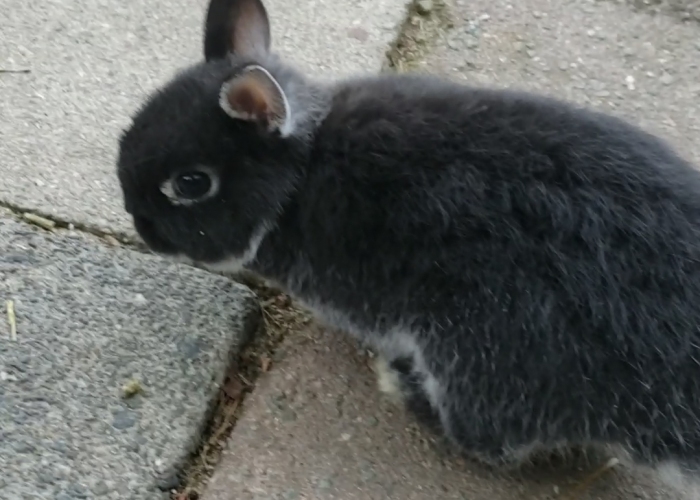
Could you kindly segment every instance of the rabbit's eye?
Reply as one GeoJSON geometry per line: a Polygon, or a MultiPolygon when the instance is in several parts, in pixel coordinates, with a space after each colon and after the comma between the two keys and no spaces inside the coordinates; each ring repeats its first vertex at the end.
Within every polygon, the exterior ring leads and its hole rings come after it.
{"type": "Polygon", "coordinates": [[[203,201],[216,195],[220,185],[220,181],[214,169],[203,166],[199,166],[194,169],[189,171],[181,172],[175,174],[160,185],[160,190],[174,206],[189,206],[195,203],[203,201]]]}
{"type": "Polygon", "coordinates": [[[213,185],[213,181],[209,174],[201,171],[192,171],[183,173],[174,178],[173,184],[175,193],[179,198],[192,201],[200,199],[209,194],[213,185]]]}

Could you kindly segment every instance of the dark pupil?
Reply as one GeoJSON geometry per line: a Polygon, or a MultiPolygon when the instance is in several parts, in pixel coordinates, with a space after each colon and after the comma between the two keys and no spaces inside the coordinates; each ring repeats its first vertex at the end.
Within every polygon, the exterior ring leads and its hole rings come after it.
{"type": "Polygon", "coordinates": [[[187,172],[179,175],[175,180],[177,195],[183,198],[190,199],[197,199],[206,195],[209,191],[211,187],[211,179],[206,173],[200,172],[187,172]]]}

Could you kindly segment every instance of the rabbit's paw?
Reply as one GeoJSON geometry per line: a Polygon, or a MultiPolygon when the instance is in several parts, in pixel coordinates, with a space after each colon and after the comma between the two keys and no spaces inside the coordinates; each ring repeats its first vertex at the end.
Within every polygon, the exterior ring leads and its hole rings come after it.
{"type": "Polygon", "coordinates": [[[374,361],[374,368],[377,378],[378,387],[381,392],[394,402],[398,402],[402,400],[402,394],[400,377],[398,372],[392,368],[388,361],[382,355],[377,355],[374,361]]]}

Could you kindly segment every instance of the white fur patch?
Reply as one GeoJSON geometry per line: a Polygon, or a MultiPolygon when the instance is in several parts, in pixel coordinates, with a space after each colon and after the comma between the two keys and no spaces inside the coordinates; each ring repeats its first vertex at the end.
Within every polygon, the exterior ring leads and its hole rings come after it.
{"type": "Polygon", "coordinates": [[[248,246],[243,253],[237,256],[231,256],[221,261],[213,263],[202,263],[205,267],[213,271],[233,273],[243,270],[245,266],[254,260],[261,245],[265,237],[270,231],[272,226],[267,223],[263,223],[255,229],[249,241],[248,246]]]}
{"type": "Polygon", "coordinates": [[[377,381],[380,392],[381,392],[387,395],[393,400],[398,401],[401,397],[400,381],[398,374],[391,368],[386,360],[382,355],[378,355],[375,359],[374,364],[374,369],[377,376],[377,381]]]}
{"type": "MultiPolygon", "coordinates": [[[[407,358],[412,361],[413,369],[423,381],[423,390],[432,406],[440,413],[442,419],[444,388],[435,374],[430,371],[424,357],[422,348],[417,341],[418,334],[411,331],[410,326],[403,325],[392,328],[387,332],[367,331],[358,327],[345,312],[324,304],[322,300],[301,297],[297,297],[321,322],[331,327],[339,329],[371,345],[378,353],[378,357],[374,367],[378,377],[379,388],[381,392],[392,395],[400,393],[400,385],[397,373],[389,367],[389,362],[401,358],[407,358]]],[[[294,283],[288,283],[289,289],[294,290],[294,283]]]]}
{"type": "Polygon", "coordinates": [[[443,393],[443,388],[437,378],[429,369],[423,355],[423,349],[417,343],[417,334],[401,328],[395,328],[386,333],[381,339],[378,346],[379,350],[384,353],[387,359],[408,358],[413,361],[413,369],[423,380],[423,390],[428,398],[432,406],[439,411],[442,405],[443,393]]]}
{"type": "Polygon", "coordinates": [[[688,473],[682,470],[680,466],[674,462],[668,461],[660,464],[656,467],[656,471],[663,482],[677,490],[683,494],[683,500],[700,500],[700,478],[693,477],[688,473]]]}

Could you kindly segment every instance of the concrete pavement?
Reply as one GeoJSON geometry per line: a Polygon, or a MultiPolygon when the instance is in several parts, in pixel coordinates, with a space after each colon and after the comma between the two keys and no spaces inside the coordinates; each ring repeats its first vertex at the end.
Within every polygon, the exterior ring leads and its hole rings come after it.
{"type": "Polygon", "coordinates": [[[189,267],[180,266],[127,249],[111,248],[96,238],[76,231],[50,233],[19,221],[2,210],[0,214],[0,295],[3,307],[0,342],[0,498],[8,500],[32,499],[61,500],[92,498],[150,500],[169,497],[169,490],[178,486],[180,470],[196,447],[212,401],[216,398],[231,358],[254,331],[260,318],[256,297],[250,290],[227,279],[189,267]],[[13,304],[15,324],[12,332],[6,318],[6,300],[13,304]]]}
{"type": "MultiPolygon", "coordinates": [[[[45,232],[0,211],[0,298],[16,305],[17,341],[11,341],[4,321],[0,325],[0,493],[1,499],[164,498],[178,484],[177,472],[196,443],[229,360],[252,330],[258,311],[250,290],[221,277],[163,261],[76,231],[45,232]],[[138,379],[145,392],[124,400],[121,389],[132,378],[138,379]]],[[[86,229],[132,235],[113,173],[116,137],[146,93],[167,79],[177,68],[200,57],[202,20],[206,1],[163,0],[121,3],[110,0],[56,0],[42,5],[6,0],[0,15],[0,201],[86,229]]],[[[341,335],[314,327],[283,342],[267,373],[247,401],[205,499],[439,499],[499,500],[564,498],[589,470],[534,470],[518,477],[499,476],[447,455],[400,410],[378,396],[365,354],[341,335]]],[[[522,86],[562,96],[627,116],[671,139],[687,155],[699,163],[700,111],[700,26],[691,22],[697,1],[458,0],[448,6],[449,23],[434,23],[439,29],[424,37],[425,17],[410,22],[405,43],[420,45],[417,69],[487,84],[522,86]],[[436,34],[437,46],[425,43],[436,34]]],[[[404,14],[403,0],[311,0],[293,3],[271,0],[274,46],[314,74],[331,76],[377,70],[404,14]]],[[[578,497],[582,500],[669,500],[676,497],[639,471],[619,470],[600,479],[578,497]]],[[[423,0],[421,10],[434,11],[441,2],[423,0]]]]}

